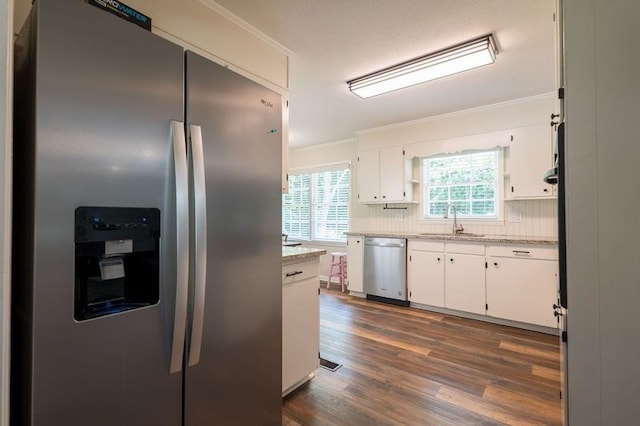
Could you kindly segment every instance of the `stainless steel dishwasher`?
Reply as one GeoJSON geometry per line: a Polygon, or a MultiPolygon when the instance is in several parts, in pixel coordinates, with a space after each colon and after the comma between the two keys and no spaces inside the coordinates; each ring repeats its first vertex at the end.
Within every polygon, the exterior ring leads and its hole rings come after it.
{"type": "Polygon", "coordinates": [[[407,239],[395,238],[365,237],[364,242],[364,290],[368,299],[386,302],[404,306],[409,306],[407,296],[406,263],[407,239]]]}

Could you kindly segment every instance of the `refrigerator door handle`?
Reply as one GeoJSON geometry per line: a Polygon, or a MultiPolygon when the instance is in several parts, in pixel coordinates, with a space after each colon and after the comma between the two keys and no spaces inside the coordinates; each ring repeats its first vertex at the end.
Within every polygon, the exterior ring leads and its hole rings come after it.
{"type": "Polygon", "coordinates": [[[201,126],[190,124],[189,129],[194,191],[195,245],[194,261],[195,266],[193,315],[188,363],[189,367],[198,364],[200,359],[203,331],[205,300],[207,251],[207,236],[206,221],[207,217],[206,206],[206,198],[205,175],[202,131],[201,126]]]}
{"type": "Polygon", "coordinates": [[[184,355],[184,346],[186,331],[188,296],[189,257],[189,188],[186,149],[186,141],[184,123],[177,121],[171,121],[171,134],[173,146],[175,175],[176,217],[176,290],[173,335],[170,364],[170,373],[175,373],[182,370],[184,355]]]}

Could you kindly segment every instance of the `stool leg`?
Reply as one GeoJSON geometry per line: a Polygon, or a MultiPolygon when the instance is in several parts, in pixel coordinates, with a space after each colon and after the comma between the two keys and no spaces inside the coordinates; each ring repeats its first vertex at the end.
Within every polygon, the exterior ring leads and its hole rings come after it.
{"type": "Polygon", "coordinates": [[[332,256],[329,276],[327,282],[327,289],[330,289],[331,280],[333,275],[335,275],[333,271],[334,271],[334,268],[336,265],[334,256],[332,256]]]}
{"type": "Polygon", "coordinates": [[[341,262],[342,276],[342,281],[343,279],[342,288],[342,292],[344,292],[347,285],[347,266],[346,259],[343,259],[342,264],[341,262]]]}

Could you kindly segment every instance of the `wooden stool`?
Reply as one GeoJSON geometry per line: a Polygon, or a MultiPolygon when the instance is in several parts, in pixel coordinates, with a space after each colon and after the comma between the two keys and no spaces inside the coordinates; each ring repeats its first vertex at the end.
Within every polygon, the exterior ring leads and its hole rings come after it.
{"type": "Polygon", "coordinates": [[[331,254],[332,258],[330,268],[330,272],[328,278],[327,285],[327,289],[331,288],[330,287],[332,277],[335,276],[339,278],[339,282],[341,286],[341,291],[344,292],[347,284],[347,259],[346,261],[347,253],[345,252],[332,252],[331,254]]]}

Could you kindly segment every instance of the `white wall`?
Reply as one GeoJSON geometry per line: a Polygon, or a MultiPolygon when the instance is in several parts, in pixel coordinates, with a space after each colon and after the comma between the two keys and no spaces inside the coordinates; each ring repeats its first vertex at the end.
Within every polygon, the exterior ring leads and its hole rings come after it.
{"type": "MultiPolygon", "coordinates": [[[[290,169],[301,168],[317,165],[348,161],[353,165],[357,156],[356,149],[356,139],[354,138],[321,145],[293,150],[289,151],[289,163],[290,169]]],[[[322,280],[326,280],[329,274],[329,269],[331,261],[330,252],[346,252],[346,243],[341,244],[304,244],[305,247],[321,248],[327,250],[327,254],[320,257],[320,266],[319,273],[322,280]]]]}
{"type": "Polygon", "coordinates": [[[305,148],[293,149],[289,151],[289,169],[303,168],[310,166],[340,162],[347,161],[354,163],[357,156],[357,149],[356,151],[357,140],[353,138],[305,148]]]}
{"type": "Polygon", "coordinates": [[[567,262],[568,284],[568,381],[569,423],[576,426],[637,424],[640,417],[640,369],[637,364],[640,356],[640,232],[636,222],[640,206],[639,190],[640,124],[638,113],[640,58],[637,54],[639,2],[631,0],[564,0],[565,34],[567,153],[567,262]]]}
{"type": "Polygon", "coordinates": [[[538,96],[510,101],[417,120],[378,128],[365,130],[357,132],[359,146],[359,150],[378,148],[386,146],[414,144],[422,142],[453,138],[543,123],[549,123],[551,113],[556,111],[556,103],[554,94],[550,93],[538,96]]]}
{"type": "MultiPolygon", "coordinates": [[[[439,143],[444,139],[449,139],[549,122],[551,113],[555,111],[555,98],[552,93],[539,96],[467,110],[445,115],[358,132],[357,139],[336,142],[315,147],[290,150],[290,168],[310,166],[341,161],[352,161],[351,231],[425,232],[450,232],[451,221],[425,222],[421,221],[420,205],[406,205],[407,210],[384,210],[381,205],[366,205],[357,203],[357,151],[396,145],[403,145],[408,151],[423,149],[431,143],[439,143]]],[[[500,235],[557,237],[557,202],[553,200],[521,200],[505,202],[505,221],[498,224],[483,224],[464,223],[466,231],[488,235],[500,235]],[[507,221],[513,211],[519,213],[522,219],[519,223],[507,221]]]]}

